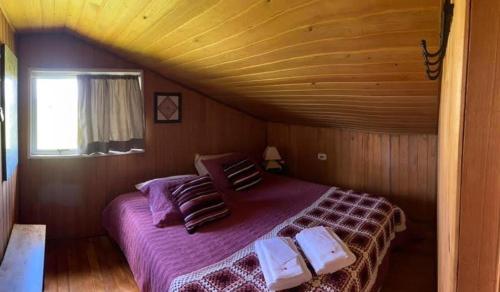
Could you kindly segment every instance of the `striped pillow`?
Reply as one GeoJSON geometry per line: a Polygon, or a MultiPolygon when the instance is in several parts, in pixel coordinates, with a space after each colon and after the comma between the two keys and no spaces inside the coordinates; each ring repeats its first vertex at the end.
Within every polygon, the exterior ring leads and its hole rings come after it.
{"type": "Polygon", "coordinates": [[[229,211],[224,202],[221,196],[215,189],[211,180],[208,175],[189,180],[177,185],[172,185],[169,189],[173,200],[179,209],[184,219],[184,223],[188,233],[192,233],[199,227],[205,223],[219,219],[228,215],[229,211]]]}
{"type": "Polygon", "coordinates": [[[224,165],[224,172],[227,178],[235,191],[239,191],[247,189],[257,184],[261,181],[262,177],[260,171],[257,166],[254,162],[248,159],[242,159],[230,164],[224,165]]]}

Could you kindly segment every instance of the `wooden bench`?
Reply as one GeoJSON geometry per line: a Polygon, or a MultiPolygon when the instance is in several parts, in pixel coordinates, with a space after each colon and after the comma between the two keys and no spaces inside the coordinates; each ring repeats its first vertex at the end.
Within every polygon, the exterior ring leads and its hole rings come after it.
{"type": "Polygon", "coordinates": [[[5,254],[0,267],[0,292],[30,292],[34,291],[38,292],[43,290],[43,279],[46,225],[31,225],[15,224],[13,228],[5,254]]]}

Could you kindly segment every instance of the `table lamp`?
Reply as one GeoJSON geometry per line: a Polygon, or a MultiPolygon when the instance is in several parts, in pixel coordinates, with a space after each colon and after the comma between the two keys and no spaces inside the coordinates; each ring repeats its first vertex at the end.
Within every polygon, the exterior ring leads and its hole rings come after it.
{"type": "Polygon", "coordinates": [[[275,146],[267,146],[264,152],[263,157],[265,161],[265,170],[281,170],[282,168],[281,159],[282,159],[279,153],[279,152],[275,146]]]}

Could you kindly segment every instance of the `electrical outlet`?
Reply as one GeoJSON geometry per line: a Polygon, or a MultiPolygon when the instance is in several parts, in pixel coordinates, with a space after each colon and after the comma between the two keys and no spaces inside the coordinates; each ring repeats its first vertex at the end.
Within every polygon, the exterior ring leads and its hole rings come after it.
{"type": "Polygon", "coordinates": [[[318,160],[322,160],[323,161],[327,160],[327,154],[325,153],[318,153],[317,156],[318,160]]]}

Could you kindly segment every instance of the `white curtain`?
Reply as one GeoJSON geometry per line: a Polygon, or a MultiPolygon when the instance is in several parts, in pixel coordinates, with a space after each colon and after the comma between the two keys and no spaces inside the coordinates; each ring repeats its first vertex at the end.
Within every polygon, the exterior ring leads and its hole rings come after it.
{"type": "Polygon", "coordinates": [[[78,75],[78,86],[79,90],[78,101],[79,110],[78,114],[79,130],[78,137],[80,154],[102,153],[107,153],[111,151],[125,152],[134,149],[144,149],[144,101],[139,82],[139,76],[91,75],[78,75]]]}

